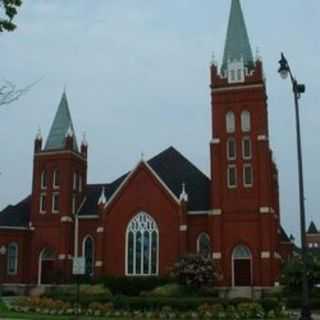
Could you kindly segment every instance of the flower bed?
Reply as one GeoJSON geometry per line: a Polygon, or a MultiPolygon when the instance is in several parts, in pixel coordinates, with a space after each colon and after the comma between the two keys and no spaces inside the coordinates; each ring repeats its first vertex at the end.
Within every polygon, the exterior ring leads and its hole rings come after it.
{"type": "Polygon", "coordinates": [[[34,312],[39,314],[58,315],[74,315],[77,311],[81,314],[93,317],[102,317],[128,319],[189,319],[224,319],[229,320],[256,319],[274,319],[278,318],[285,319],[289,319],[289,313],[283,308],[280,310],[272,310],[266,311],[259,303],[240,303],[236,306],[230,304],[226,306],[219,304],[214,305],[204,304],[193,311],[180,312],[168,306],[163,307],[159,310],[115,310],[112,303],[92,303],[85,307],[78,308],[74,305],[62,301],[45,298],[23,298],[18,300],[10,308],[17,312],[34,312]]]}

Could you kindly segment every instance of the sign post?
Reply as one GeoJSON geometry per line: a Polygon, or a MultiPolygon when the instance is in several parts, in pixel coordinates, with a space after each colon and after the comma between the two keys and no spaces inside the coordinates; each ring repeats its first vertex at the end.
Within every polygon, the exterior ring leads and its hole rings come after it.
{"type": "Polygon", "coordinates": [[[79,316],[80,304],[80,291],[79,280],[80,276],[85,274],[85,257],[74,257],[73,260],[73,275],[77,276],[76,277],[76,318],[77,320],[79,316]]]}

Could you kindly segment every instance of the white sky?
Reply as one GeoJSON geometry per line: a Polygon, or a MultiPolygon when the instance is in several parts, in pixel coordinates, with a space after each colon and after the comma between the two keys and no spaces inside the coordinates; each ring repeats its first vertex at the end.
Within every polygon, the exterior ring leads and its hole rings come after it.
{"type": "MultiPolygon", "coordinates": [[[[209,171],[210,111],[209,84],[209,63],[213,50],[221,64],[230,5],[230,1],[158,0],[25,0],[16,20],[19,26],[16,32],[0,35],[1,60],[0,65],[1,78],[13,81],[20,86],[42,79],[28,94],[15,103],[0,110],[0,144],[1,148],[0,165],[0,209],[11,203],[16,203],[31,192],[33,141],[39,125],[46,138],[64,87],[66,86],[72,116],[79,140],[82,132],[86,130],[89,143],[89,182],[108,182],[129,170],[136,164],[142,151],[148,159],[172,144],[208,175],[209,171]]],[[[307,91],[301,101],[301,114],[303,141],[306,199],[308,222],[312,217],[320,228],[319,205],[319,169],[320,155],[318,138],[320,114],[319,107],[320,42],[318,34],[320,15],[320,0],[271,0],[267,1],[243,0],[242,4],[253,51],[258,47],[263,58],[268,90],[271,143],[280,173],[282,221],[288,233],[298,234],[299,223],[296,146],[293,99],[289,82],[281,81],[277,73],[280,51],[284,50],[299,80],[306,83],[307,91]]]]}

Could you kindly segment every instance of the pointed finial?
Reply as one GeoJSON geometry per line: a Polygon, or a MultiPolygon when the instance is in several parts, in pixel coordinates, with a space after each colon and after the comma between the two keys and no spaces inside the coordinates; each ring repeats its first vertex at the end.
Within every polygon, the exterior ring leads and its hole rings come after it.
{"type": "Polygon", "coordinates": [[[74,134],[73,130],[71,126],[70,125],[65,136],[66,138],[69,137],[73,137],[74,135],[74,134]]]}
{"type": "Polygon", "coordinates": [[[295,238],[291,233],[290,238],[290,240],[293,244],[295,242],[295,238]]]}
{"type": "Polygon", "coordinates": [[[88,146],[88,143],[86,137],[86,132],[83,132],[82,141],[82,145],[84,146],[88,146]]]}
{"type": "Polygon", "coordinates": [[[41,129],[39,126],[38,129],[36,136],[36,140],[42,140],[42,136],[41,129]]]}
{"type": "Polygon", "coordinates": [[[105,188],[103,185],[101,192],[98,202],[98,205],[102,205],[101,204],[103,205],[107,203],[107,201],[105,193],[105,188]]]}
{"type": "Polygon", "coordinates": [[[214,52],[212,52],[211,59],[211,65],[213,65],[217,66],[217,62],[216,57],[214,52]]]}
{"type": "Polygon", "coordinates": [[[182,203],[182,201],[184,202],[188,202],[188,194],[186,192],[185,187],[185,183],[182,183],[182,189],[181,193],[179,197],[179,199],[182,203]]]}
{"type": "Polygon", "coordinates": [[[260,48],[258,47],[256,47],[256,61],[262,61],[262,58],[260,52],[260,48]]]}
{"type": "Polygon", "coordinates": [[[144,156],[145,156],[143,151],[142,153],[141,151],[140,157],[141,161],[144,161],[144,156]]]}

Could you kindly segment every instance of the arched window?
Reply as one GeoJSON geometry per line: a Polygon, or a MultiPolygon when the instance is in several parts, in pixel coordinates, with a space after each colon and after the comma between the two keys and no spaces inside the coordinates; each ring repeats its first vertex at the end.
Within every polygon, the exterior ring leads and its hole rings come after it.
{"type": "Polygon", "coordinates": [[[234,133],[235,131],[235,116],[233,112],[228,112],[226,115],[226,129],[227,133],[234,133]]]}
{"type": "Polygon", "coordinates": [[[83,241],[83,255],[85,258],[85,271],[86,275],[91,276],[93,276],[94,272],[94,241],[92,237],[90,236],[86,236],[83,241]]]}
{"type": "Polygon", "coordinates": [[[55,169],[53,172],[53,188],[59,188],[60,184],[60,174],[58,169],[55,169]]]}
{"type": "Polygon", "coordinates": [[[242,140],[242,153],[243,159],[247,160],[252,158],[252,146],[250,137],[244,137],[242,140]]]}
{"type": "Polygon", "coordinates": [[[236,142],[235,138],[229,138],[227,141],[227,159],[230,160],[235,160],[236,158],[236,142]]]}
{"type": "Polygon", "coordinates": [[[130,276],[140,276],[157,275],[159,271],[158,263],[159,249],[159,229],[154,219],[149,215],[143,212],[141,212],[134,217],[128,224],[126,234],[126,274],[130,276]]]}
{"type": "Polygon", "coordinates": [[[242,132],[250,132],[251,130],[251,116],[250,112],[246,111],[243,111],[241,114],[241,126],[242,132]]]}
{"type": "Polygon", "coordinates": [[[210,238],[208,234],[206,233],[202,233],[198,236],[197,243],[197,252],[201,255],[208,257],[210,256],[211,250],[210,238]]]}
{"type": "Polygon", "coordinates": [[[14,275],[17,273],[18,265],[18,247],[17,243],[13,242],[8,245],[7,260],[7,273],[10,275],[14,275]]]}
{"type": "Polygon", "coordinates": [[[245,246],[239,245],[233,251],[233,259],[251,259],[251,253],[249,249],[245,246]]]}
{"type": "Polygon", "coordinates": [[[41,174],[41,189],[46,189],[47,187],[47,171],[45,170],[43,170],[41,174]]]}

